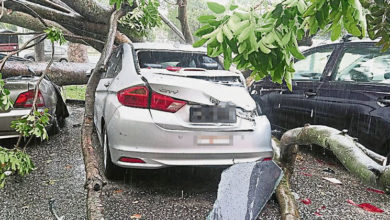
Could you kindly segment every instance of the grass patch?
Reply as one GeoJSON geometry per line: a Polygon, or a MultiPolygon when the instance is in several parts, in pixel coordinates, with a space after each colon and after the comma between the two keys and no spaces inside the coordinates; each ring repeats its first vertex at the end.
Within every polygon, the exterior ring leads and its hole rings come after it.
{"type": "Polygon", "coordinates": [[[67,100],[68,99],[81,100],[85,100],[86,85],[72,85],[68,86],[64,86],[64,94],[67,100]]]}

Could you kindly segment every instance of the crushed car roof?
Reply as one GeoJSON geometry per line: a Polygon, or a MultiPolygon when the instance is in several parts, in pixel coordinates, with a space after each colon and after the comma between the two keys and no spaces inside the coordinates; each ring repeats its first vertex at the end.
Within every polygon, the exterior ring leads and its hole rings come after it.
{"type": "Polygon", "coordinates": [[[195,48],[191,45],[180,44],[166,43],[133,43],[134,49],[137,50],[143,49],[148,50],[161,50],[180,51],[188,51],[193,52],[206,53],[207,49],[203,47],[197,48],[195,48]]]}

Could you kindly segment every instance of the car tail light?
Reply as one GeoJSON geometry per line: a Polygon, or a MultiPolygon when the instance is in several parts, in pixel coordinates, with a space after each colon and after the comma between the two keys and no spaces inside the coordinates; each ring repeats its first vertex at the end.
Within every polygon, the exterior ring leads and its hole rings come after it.
{"type": "MultiPolygon", "coordinates": [[[[119,101],[122,105],[130,107],[149,108],[149,91],[147,87],[143,86],[136,86],[119,91],[117,95],[119,101]]],[[[153,92],[151,95],[151,99],[150,108],[151,109],[175,113],[184,106],[187,105],[185,101],[178,100],[168,96],[153,92]]]]}
{"type": "Polygon", "coordinates": [[[136,86],[119,91],[117,95],[119,101],[122,105],[132,107],[146,108],[148,107],[148,103],[149,93],[147,88],[143,86],[136,86]]]}
{"type": "MultiPolygon", "coordinates": [[[[28,108],[32,107],[34,99],[35,94],[35,90],[29,90],[29,91],[19,94],[14,104],[14,107],[17,108],[28,108]]],[[[43,97],[40,91],[38,91],[38,97],[36,102],[36,106],[38,107],[42,107],[45,106],[43,97]]]]}
{"type": "Polygon", "coordinates": [[[138,158],[133,158],[124,157],[120,158],[121,163],[122,162],[131,163],[145,163],[144,161],[138,158]]]}
{"type": "Polygon", "coordinates": [[[150,108],[152,109],[170,112],[176,112],[184,106],[186,105],[186,102],[184,101],[174,99],[171,97],[156,93],[153,92],[152,95],[150,108]]]}
{"type": "Polygon", "coordinates": [[[272,161],[272,158],[264,158],[262,161],[264,162],[265,161],[272,161]]]}
{"type": "Polygon", "coordinates": [[[176,72],[181,70],[181,67],[177,67],[169,66],[166,68],[166,70],[171,71],[172,71],[176,72]]]}

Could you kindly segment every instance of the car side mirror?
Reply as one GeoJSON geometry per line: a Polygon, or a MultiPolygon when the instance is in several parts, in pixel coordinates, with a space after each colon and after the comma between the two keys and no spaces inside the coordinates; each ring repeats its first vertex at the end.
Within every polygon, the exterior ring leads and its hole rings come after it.
{"type": "Polygon", "coordinates": [[[390,79],[390,72],[386,73],[384,75],[384,79],[390,79]]]}

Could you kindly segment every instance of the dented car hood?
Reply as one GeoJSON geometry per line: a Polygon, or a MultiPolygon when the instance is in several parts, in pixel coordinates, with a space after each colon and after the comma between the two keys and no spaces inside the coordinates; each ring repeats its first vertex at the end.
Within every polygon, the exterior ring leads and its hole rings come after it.
{"type": "Polygon", "coordinates": [[[244,86],[231,86],[228,82],[224,84],[215,83],[204,79],[192,78],[193,76],[208,77],[240,77],[240,74],[227,71],[217,70],[195,71],[184,71],[186,73],[169,71],[161,69],[141,69],[141,75],[145,77],[152,89],[156,92],[176,98],[199,104],[209,105],[222,104],[232,104],[247,111],[252,111],[256,109],[256,104],[244,86]]]}

